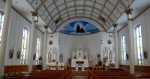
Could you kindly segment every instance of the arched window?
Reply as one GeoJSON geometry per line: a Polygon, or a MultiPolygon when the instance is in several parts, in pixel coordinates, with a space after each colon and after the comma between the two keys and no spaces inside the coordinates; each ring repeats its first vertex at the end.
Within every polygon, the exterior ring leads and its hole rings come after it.
{"type": "Polygon", "coordinates": [[[35,57],[36,64],[40,64],[41,60],[41,41],[39,37],[36,39],[36,59],[35,57]]]}
{"type": "Polygon", "coordinates": [[[122,63],[126,64],[127,62],[127,47],[126,43],[127,45],[126,40],[126,36],[124,35],[122,35],[121,40],[121,51],[122,59],[122,63]]]}
{"type": "Polygon", "coordinates": [[[22,33],[22,40],[21,51],[21,55],[20,60],[21,58],[21,64],[26,64],[26,62],[28,58],[26,57],[28,57],[29,45],[29,30],[28,29],[24,27],[22,33]]]}
{"type": "Polygon", "coordinates": [[[2,37],[2,33],[4,20],[4,16],[2,12],[0,12],[0,44],[1,46],[2,37]]]}
{"type": "Polygon", "coordinates": [[[137,25],[135,29],[135,53],[137,54],[138,64],[140,65],[144,63],[144,60],[143,62],[144,58],[143,51],[142,36],[142,29],[141,25],[137,25]]]}

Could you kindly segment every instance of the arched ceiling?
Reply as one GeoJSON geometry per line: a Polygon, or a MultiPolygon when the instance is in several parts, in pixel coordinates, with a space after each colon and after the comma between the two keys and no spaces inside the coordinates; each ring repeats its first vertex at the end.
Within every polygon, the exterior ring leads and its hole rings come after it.
{"type": "Polygon", "coordinates": [[[56,31],[63,22],[72,18],[73,17],[77,17],[84,18],[84,17],[95,20],[97,22],[102,25],[99,25],[105,29],[105,30],[109,29],[112,24],[116,23],[116,22],[119,18],[121,16],[134,0],[27,0],[27,1],[35,10],[37,9],[38,14],[45,22],[51,29],[51,30],[56,31]]]}

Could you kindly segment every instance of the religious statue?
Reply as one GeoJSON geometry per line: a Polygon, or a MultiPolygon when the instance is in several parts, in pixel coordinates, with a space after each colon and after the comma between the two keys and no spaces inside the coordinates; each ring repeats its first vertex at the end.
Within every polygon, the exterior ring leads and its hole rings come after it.
{"type": "Polygon", "coordinates": [[[84,52],[83,53],[82,49],[79,49],[76,53],[76,57],[79,59],[83,59],[84,55],[83,56],[84,52]]]}
{"type": "Polygon", "coordinates": [[[48,61],[49,63],[57,61],[56,60],[56,53],[55,48],[50,48],[48,54],[48,61]]]}
{"type": "Polygon", "coordinates": [[[103,61],[105,65],[106,66],[110,66],[108,65],[112,64],[113,59],[112,55],[112,51],[109,47],[105,47],[104,50],[104,54],[105,52],[104,56],[103,61]]]}

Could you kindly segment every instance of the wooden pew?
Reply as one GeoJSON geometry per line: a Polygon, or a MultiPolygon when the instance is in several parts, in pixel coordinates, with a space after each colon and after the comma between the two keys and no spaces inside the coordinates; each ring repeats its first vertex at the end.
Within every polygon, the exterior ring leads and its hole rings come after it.
{"type": "Polygon", "coordinates": [[[32,73],[25,73],[25,74],[22,72],[28,72],[28,66],[22,65],[17,66],[19,65],[15,66],[6,66],[5,69],[5,74],[7,74],[4,79],[71,79],[72,75],[71,73],[73,72],[71,71],[70,67],[65,66],[63,67],[58,67],[54,68],[57,70],[42,70],[37,68],[37,66],[33,66],[33,70],[32,73]]]}
{"type": "Polygon", "coordinates": [[[89,71],[89,79],[114,79],[112,78],[117,79],[135,79],[135,77],[133,75],[129,74],[130,73],[120,69],[110,69],[106,71],[93,70],[95,71],[89,71]]]}
{"type": "MultiPolygon", "coordinates": [[[[137,73],[142,72],[150,72],[150,66],[143,66],[135,65],[135,72],[139,72],[137,73]]],[[[125,70],[129,70],[129,65],[120,65],[120,68],[125,70]]]]}
{"type": "Polygon", "coordinates": [[[72,76],[71,73],[73,71],[69,70],[43,70],[39,71],[33,71],[30,76],[22,76],[10,77],[4,78],[7,79],[71,79],[72,76]]]}
{"type": "Polygon", "coordinates": [[[150,73],[142,73],[138,75],[136,75],[136,79],[150,79],[150,73]]]}
{"type": "MultiPolygon", "coordinates": [[[[137,79],[150,79],[150,66],[143,66],[135,65],[135,75],[137,79]]],[[[120,66],[122,69],[129,70],[129,66],[127,65],[122,65],[120,66]]]]}
{"type": "Polygon", "coordinates": [[[21,72],[28,72],[28,66],[26,65],[14,65],[12,66],[5,66],[4,71],[6,73],[13,73],[16,72],[14,73],[21,72]]]}
{"type": "Polygon", "coordinates": [[[4,79],[17,79],[15,78],[19,77],[23,76],[25,72],[28,72],[28,66],[26,65],[13,65],[9,66],[5,66],[4,68],[4,72],[5,74],[4,79]]]}
{"type": "Polygon", "coordinates": [[[137,79],[150,79],[150,66],[135,66],[135,72],[136,70],[135,74],[137,79]]]}
{"type": "Polygon", "coordinates": [[[45,70],[41,71],[34,71],[33,70],[32,75],[29,79],[70,79],[71,77],[71,70],[45,70]]]}
{"type": "Polygon", "coordinates": [[[64,74],[61,73],[65,73],[65,71],[53,70],[45,70],[43,71],[36,71],[32,72],[32,78],[35,79],[42,79],[40,78],[49,79],[47,78],[57,79],[64,74]]]}

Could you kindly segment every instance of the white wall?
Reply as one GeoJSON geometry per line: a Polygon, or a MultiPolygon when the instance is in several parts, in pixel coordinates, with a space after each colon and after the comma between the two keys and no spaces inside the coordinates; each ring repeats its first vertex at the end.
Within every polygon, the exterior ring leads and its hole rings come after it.
{"type": "Polygon", "coordinates": [[[150,41],[149,43],[150,39],[150,33],[149,35],[150,31],[150,8],[135,20],[134,21],[133,23],[134,27],[139,24],[141,24],[143,31],[142,30],[143,36],[143,48],[145,49],[142,49],[148,53],[148,59],[145,59],[145,63],[143,64],[148,65],[150,65],[150,41]]]}
{"type": "Polygon", "coordinates": [[[4,3],[3,0],[0,0],[0,11],[3,11],[4,7],[4,3]]]}
{"type": "MultiPolygon", "coordinates": [[[[16,54],[18,50],[21,50],[21,46],[22,34],[23,27],[26,27],[30,29],[32,26],[32,24],[31,24],[26,20],[19,14],[15,11],[12,9],[11,10],[10,25],[9,33],[8,36],[7,41],[7,45],[5,57],[5,65],[18,65],[20,64],[16,57],[16,54]],[[9,51],[10,49],[14,49],[14,52],[13,59],[9,59],[9,55],[8,57],[9,51]]],[[[36,42],[36,38],[39,37],[40,37],[42,41],[43,37],[43,33],[36,29],[35,31],[34,40],[35,40],[34,45],[36,45],[35,42],[36,42]]],[[[0,10],[4,12],[4,4],[3,0],[0,0],[0,10]]],[[[32,51],[35,52],[35,50],[32,51]]],[[[42,42],[43,44],[43,41],[42,42]]],[[[42,53],[42,50],[41,51],[42,53]]]]}
{"type": "Polygon", "coordinates": [[[59,62],[59,54],[60,56],[59,51],[60,51],[59,48],[59,33],[56,33],[52,34],[48,34],[47,45],[47,55],[46,54],[47,57],[46,58],[48,59],[47,62],[48,65],[50,62],[48,62],[48,60],[51,60],[49,59],[48,58],[48,55],[51,53],[55,54],[55,58],[51,58],[56,60],[56,62],[59,62]],[[53,44],[50,44],[50,40],[52,43],[53,44]]]}
{"type": "MultiPolygon", "coordinates": [[[[60,33],[59,36],[59,40],[60,54],[61,52],[64,56],[64,63],[67,63],[68,62],[68,58],[70,58],[73,52],[73,51],[77,50],[81,48],[84,51],[88,53],[89,57],[89,61],[90,65],[95,65],[97,62],[97,54],[101,54],[101,57],[104,53],[104,47],[108,47],[110,46],[110,47],[112,51],[113,54],[114,52],[113,43],[112,41],[112,45],[110,45],[107,44],[107,39],[109,39],[108,34],[104,33],[105,32],[101,32],[99,33],[90,35],[80,36],[75,36],[67,35],[60,33]]],[[[113,41],[113,36],[111,33],[112,37],[109,38],[113,41]]]]}
{"type": "MultiPolygon", "coordinates": [[[[150,18],[150,9],[149,9],[146,11],[141,15],[133,21],[133,26],[136,27],[136,25],[141,24],[142,28],[143,40],[143,48],[145,49],[142,49],[148,53],[148,59],[145,59],[144,61],[144,65],[150,65],[150,41],[149,43],[150,37],[150,33],[149,35],[150,31],[150,20],[149,22],[150,18]]],[[[126,27],[120,31],[119,34],[119,40],[121,40],[121,37],[124,33],[128,38],[128,28],[126,27]]],[[[135,52],[135,63],[137,66],[137,55],[135,52]]],[[[120,52],[121,54],[121,51],[120,52]]]]}

